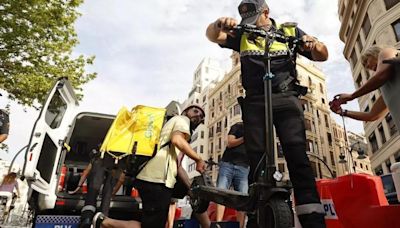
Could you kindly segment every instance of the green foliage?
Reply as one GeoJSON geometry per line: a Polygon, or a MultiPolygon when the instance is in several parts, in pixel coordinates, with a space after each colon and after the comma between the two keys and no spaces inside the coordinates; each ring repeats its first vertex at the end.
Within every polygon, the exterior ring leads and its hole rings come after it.
{"type": "Polygon", "coordinates": [[[72,50],[78,43],[77,35],[74,28],[74,23],[80,15],[76,10],[83,2],[83,0],[0,0],[0,88],[8,92],[10,100],[15,100],[24,105],[32,106],[35,101],[43,102],[50,88],[59,77],[68,77],[73,86],[78,91],[78,97],[82,98],[82,94],[79,94],[82,90],[81,86],[96,77],[96,73],[85,73],[85,66],[93,63],[94,56],[86,57],[81,55],[77,57],[72,57],[72,50]]]}

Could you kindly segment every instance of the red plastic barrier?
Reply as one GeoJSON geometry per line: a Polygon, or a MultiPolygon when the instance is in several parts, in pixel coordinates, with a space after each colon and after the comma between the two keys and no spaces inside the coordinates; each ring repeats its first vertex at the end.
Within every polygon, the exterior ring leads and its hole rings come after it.
{"type": "Polygon", "coordinates": [[[363,174],[349,174],[351,175],[342,176],[332,180],[321,180],[317,181],[318,191],[320,192],[321,200],[324,205],[326,213],[326,222],[328,228],[363,228],[367,227],[380,228],[400,228],[400,206],[394,205],[389,205],[385,196],[383,186],[380,177],[363,174]]]}
{"type": "MultiPolygon", "coordinates": [[[[225,207],[224,215],[222,220],[225,221],[237,221],[236,215],[237,213],[237,211],[231,208],[225,207]]],[[[208,214],[211,221],[216,221],[216,204],[212,202],[210,202],[208,209],[208,214]]]]}
{"type": "Polygon", "coordinates": [[[138,196],[139,198],[139,193],[137,189],[133,188],[131,190],[131,197],[137,198],[138,196]]]}

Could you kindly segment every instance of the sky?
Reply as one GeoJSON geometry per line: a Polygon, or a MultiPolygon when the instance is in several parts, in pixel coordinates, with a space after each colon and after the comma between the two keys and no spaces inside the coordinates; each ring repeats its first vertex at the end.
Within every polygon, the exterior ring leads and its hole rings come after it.
{"type": "MultiPolygon", "coordinates": [[[[116,114],[120,107],[125,106],[130,107],[140,104],[163,107],[173,100],[182,102],[186,99],[191,88],[194,71],[205,56],[218,59],[225,71],[229,71],[231,51],[223,49],[207,40],[205,33],[207,25],[223,15],[240,19],[236,9],[241,0],[168,0],[151,0],[143,1],[121,0],[101,0],[91,1],[87,0],[78,10],[83,14],[76,22],[76,30],[80,43],[74,50],[74,54],[95,55],[94,65],[87,67],[87,72],[98,72],[98,77],[84,86],[84,97],[78,110],[112,114],[116,114]]],[[[338,16],[338,2],[330,0],[267,0],[270,10],[270,16],[281,23],[295,21],[302,30],[316,37],[327,45],[329,52],[329,60],[318,65],[326,75],[328,96],[329,101],[336,93],[355,91],[349,64],[342,55],[344,43],[339,39],[340,22],[338,16]]],[[[7,100],[3,95],[0,99],[0,108],[7,104],[11,105],[11,125],[9,139],[6,141],[9,147],[9,153],[0,150],[0,158],[11,160],[19,149],[28,143],[34,122],[40,112],[29,108],[25,108],[7,100]]],[[[346,128],[357,133],[363,132],[362,122],[346,120],[346,128]]],[[[354,100],[345,108],[358,110],[358,103],[354,100]]],[[[23,158],[22,154],[17,157],[17,163],[22,164],[23,158]]],[[[331,114],[340,125],[342,120],[336,115],[331,114]]]]}

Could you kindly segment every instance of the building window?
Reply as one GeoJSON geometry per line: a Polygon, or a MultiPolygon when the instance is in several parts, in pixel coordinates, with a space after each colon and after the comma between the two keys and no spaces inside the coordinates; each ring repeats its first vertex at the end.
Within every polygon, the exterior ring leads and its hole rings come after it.
{"type": "Polygon", "coordinates": [[[371,24],[368,14],[366,14],[362,27],[366,38],[367,38],[371,28],[371,24]]]}
{"type": "Polygon", "coordinates": [[[315,177],[317,177],[317,172],[316,163],[312,161],[310,161],[310,164],[313,171],[315,177]]]}
{"type": "Polygon", "coordinates": [[[202,144],[200,147],[200,153],[202,154],[204,151],[204,146],[202,144]]]}
{"type": "Polygon", "coordinates": [[[369,112],[369,107],[368,104],[364,111],[365,112],[369,112]]]}
{"type": "Polygon", "coordinates": [[[278,159],[279,158],[283,158],[284,157],[283,152],[283,150],[281,145],[278,141],[277,144],[278,159]]]}
{"type": "Polygon", "coordinates": [[[323,95],[324,92],[324,89],[322,83],[318,84],[320,85],[320,91],[323,95]]]}
{"type": "Polygon", "coordinates": [[[311,121],[309,119],[305,119],[305,129],[311,131],[312,130],[311,125],[311,121]]]}
{"type": "Polygon", "coordinates": [[[220,133],[221,131],[221,121],[219,121],[218,123],[217,121],[216,132],[216,133],[220,133]]]}
{"type": "Polygon", "coordinates": [[[204,139],[204,131],[201,131],[201,139],[204,139]]]}
{"type": "Polygon", "coordinates": [[[390,9],[398,3],[400,2],[397,0],[384,0],[387,11],[388,10],[390,9]]]}
{"type": "Polygon", "coordinates": [[[324,115],[325,119],[325,124],[328,129],[329,127],[329,122],[328,115],[324,115]]]}
{"type": "Polygon", "coordinates": [[[222,146],[222,142],[221,138],[218,138],[218,149],[220,150],[222,146]]]}
{"type": "Polygon", "coordinates": [[[331,133],[328,132],[327,134],[328,142],[329,145],[332,146],[332,138],[331,133]]]}
{"type": "Polygon", "coordinates": [[[393,136],[397,131],[398,130],[396,126],[390,113],[388,113],[385,118],[388,125],[389,130],[390,134],[390,136],[393,136]]]}
{"type": "Polygon", "coordinates": [[[392,24],[392,26],[394,30],[396,36],[396,40],[399,41],[400,41],[400,20],[398,20],[392,24]]]}
{"type": "Polygon", "coordinates": [[[331,150],[330,152],[331,165],[334,166],[335,166],[335,163],[334,154],[331,150]]]}
{"type": "Polygon", "coordinates": [[[210,129],[209,127],[209,137],[213,137],[214,129],[212,126],[210,129]]]}
{"type": "Polygon", "coordinates": [[[237,103],[234,107],[234,116],[239,115],[240,115],[240,105],[238,104],[237,103]]]}
{"type": "Polygon", "coordinates": [[[322,178],[322,172],[321,165],[319,162],[318,164],[319,178],[322,178]]]}
{"type": "Polygon", "coordinates": [[[214,150],[212,149],[214,149],[213,145],[214,145],[211,141],[210,148],[210,153],[212,154],[214,150]]]}
{"type": "Polygon", "coordinates": [[[321,98],[322,103],[325,104],[325,99],[323,98],[321,98]]]}
{"type": "Polygon", "coordinates": [[[376,138],[375,133],[372,133],[369,137],[369,142],[373,153],[374,153],[378,150],[378,146],[376,138]]]}
{"type": "Polygon", "coordinates": [[[382,144],[384,144],[386,142],[386,138],[384,132],[384,130],[382,125],[381,123],[378,127],[378,130],[381,137],[382,144]]]}
{"type": "Polygon", "coordinates": [[[307,151],[311,153],[314,153],[313,141],[312,141],[308,139],[307,138],[306,151],[307,151]]]}

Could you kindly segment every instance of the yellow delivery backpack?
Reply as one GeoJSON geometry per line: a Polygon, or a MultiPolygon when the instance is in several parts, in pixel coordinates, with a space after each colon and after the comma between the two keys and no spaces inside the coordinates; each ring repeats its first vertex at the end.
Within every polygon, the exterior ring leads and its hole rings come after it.
{"type": "Polygon", "coordinates": [[[121,108],[107,133],[107,134],[101,146],[100,151],[103,157],[105,152],[116,159],[116,163],[123,158],[128,156],[127,163],[127,175],[136,176],[144,166],[156,153],[162,146],[159,145],[160,134],[165,120],[166,109],[138,105],[130,111],[126,107],[121,108]]]}

